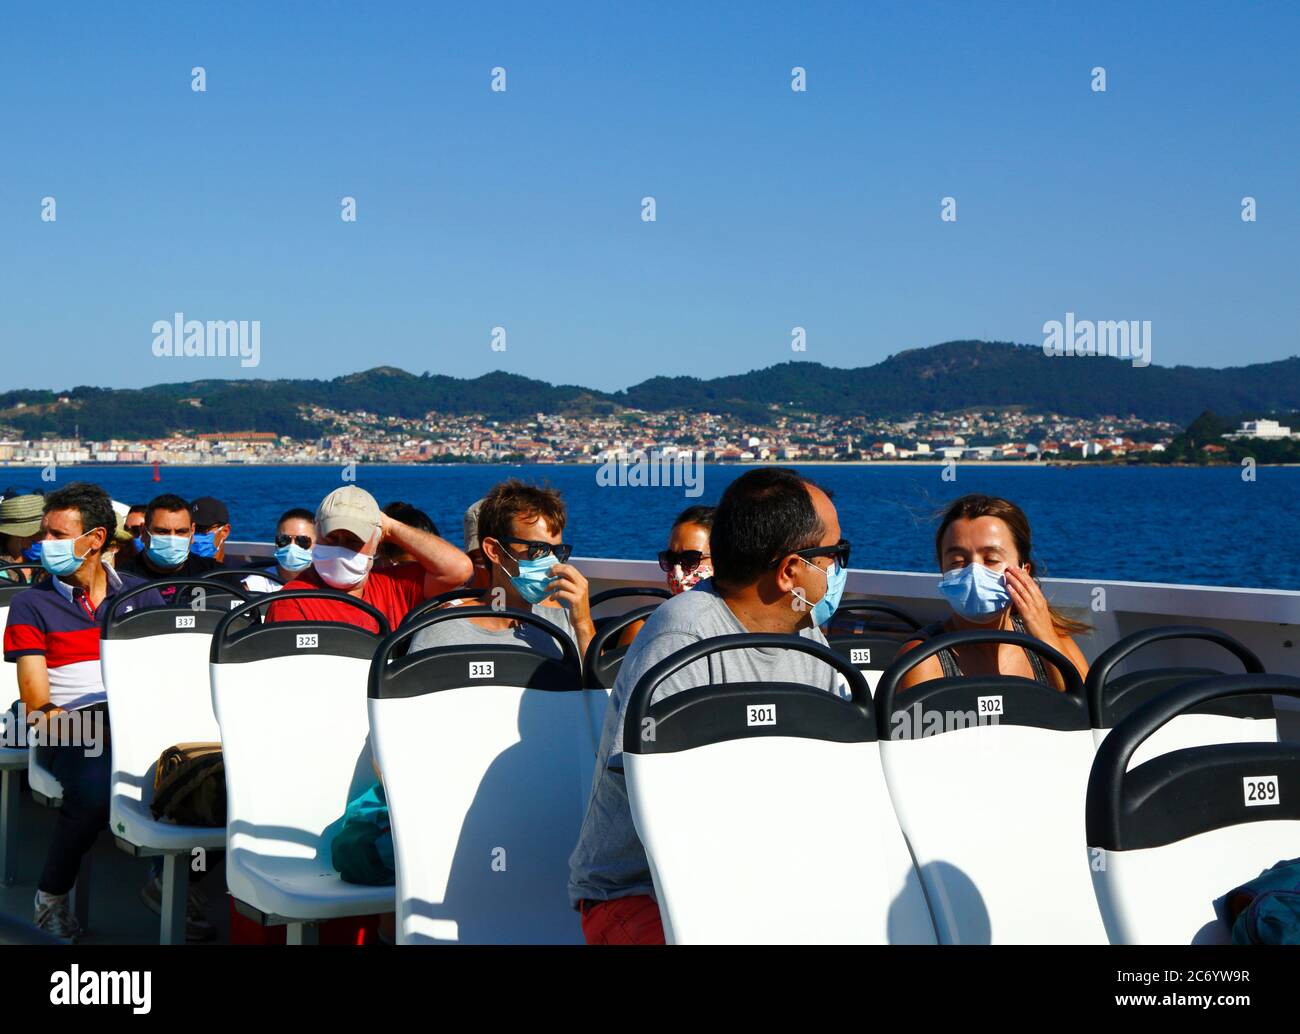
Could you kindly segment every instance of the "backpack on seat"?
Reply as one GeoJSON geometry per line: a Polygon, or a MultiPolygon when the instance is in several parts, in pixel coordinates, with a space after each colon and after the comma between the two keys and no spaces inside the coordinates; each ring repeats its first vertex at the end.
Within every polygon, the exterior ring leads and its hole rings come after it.
{"type": "Polygon", "coordinates": [[[1228,892],[1220,902],[1220,913],[1232,926],[1232,943],[1255,945],[1300,945],[1300,858],[1279,862],[1254,879],[1228,892]]]}
{"type": "Polygon", "coordinates": [[[188,826],[219,827],[226,825],[226,791],[223,756],[220,743],[181,743],[168,748],[160,755],[155,772],[154,797],[150,806],[153,816],[159,820],[188,826]]]}
{"type": "Polygon", "coordinates": [[[342,826],[335,835],[331,844],[331,863],[345,882],[373,886],[396,885],[394,850],[388,806],[383,784],[378,782],[348,804],[342,826]]]}

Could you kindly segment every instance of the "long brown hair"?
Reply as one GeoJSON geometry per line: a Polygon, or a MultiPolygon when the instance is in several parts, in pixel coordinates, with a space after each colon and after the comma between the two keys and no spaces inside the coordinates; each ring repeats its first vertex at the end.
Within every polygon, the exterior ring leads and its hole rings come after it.
{"type": "MultiPolygon", "coordinates": [[[[968,494],[952,502],[943,513],[935,537],[936,555],[942,570],[942,543],[947,530],[956,520],[992,517],[1002,520],[1010,529],[1022,565],[1033,562],[1031,533],[1028,519],[1019,506],[1003,498],[979,494],[968,494]]],[[[1091,632],[1091,626],[1065,616],[1049,604],[1049,611],[1058,632],[1078,634],[1091,632]]],[[[1035,562],[1030,575],[1038,582],[1040,566],[1035,562]]]]}

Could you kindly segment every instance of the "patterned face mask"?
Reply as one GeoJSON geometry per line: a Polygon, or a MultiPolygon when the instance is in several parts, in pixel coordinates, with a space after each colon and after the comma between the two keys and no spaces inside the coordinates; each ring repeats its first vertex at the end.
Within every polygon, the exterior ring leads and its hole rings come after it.
{"type": "Polygon", "coordinates": [[[672,569],[667,575],[667,584],[674,595],[687,591],[695,587],[702,580],[712,577],[713,571],[710,564],[702,562],[688,573],[683,573],[681,565],[674,565],[672,569]]]}

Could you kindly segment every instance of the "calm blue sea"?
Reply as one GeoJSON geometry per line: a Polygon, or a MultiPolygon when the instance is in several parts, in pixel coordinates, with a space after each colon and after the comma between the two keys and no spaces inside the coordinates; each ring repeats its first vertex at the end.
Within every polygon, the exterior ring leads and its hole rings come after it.
{"type": "MultiPolygon", "coordinates": [[[[976,491],[1007,496],[1027,510],[1033,528],[1037,560],[1049,574],[1065,577],[1300,589],[1300,551],[1295,544],[1300,507],[1300,468],[1259,468],[1256,482],[1243,481],[1239,469],[1019,468],[958,466],[956,482],[943,482],[935,467],[821,466],[802,468],[810,477],[833,491],[845,535],[853,543],[853,567],[909,571],[934,571],[934,512],[958,495],[976,491]]],[[[383,504],[400,498],[428,511],[447,538],[460,544],[463,509],[507,475],[548,482],[563,490],[571,516],[565,536],[579,555],[653,559],[676,512],[694,502],[715,502],[727,484],[746,468],[706,466],[703,496],[688,500],[680,487],[598,487],[595,466],[358,466],[355,479],[383,504]]],[[[79,479],[96,481],[122,502],[145,501],[160,490],[188,497],[210,494],[228,501],[235,538],[269,540],[278,513],[292,505],[313,508],[323,495],[340,484],[341,467],[164,468],[157,486],[148,468],[59,468],[58,485],[79,479]]],[[[0,470],[0,486],[43,487],[35,470],[0,470]]]]}

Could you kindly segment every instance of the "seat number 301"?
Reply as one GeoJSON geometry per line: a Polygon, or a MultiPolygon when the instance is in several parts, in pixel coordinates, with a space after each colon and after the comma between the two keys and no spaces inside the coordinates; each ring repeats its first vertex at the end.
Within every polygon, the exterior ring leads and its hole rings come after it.
{"type": "Polygon", "coordinates": [[[775,704],[769,705],[747,705],[747,726],[770,726],[776,724],[776,713],[775,704]]]}
{"type": "Polygon", "coordinates": [[[1269,776],[1243,777],[1243,793],[1245,806],[1257,806],[1276,805],[1280,803],[1280,793],[1277,775],[1269,776]]]}

